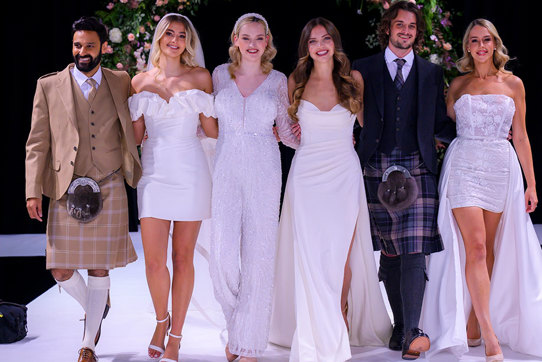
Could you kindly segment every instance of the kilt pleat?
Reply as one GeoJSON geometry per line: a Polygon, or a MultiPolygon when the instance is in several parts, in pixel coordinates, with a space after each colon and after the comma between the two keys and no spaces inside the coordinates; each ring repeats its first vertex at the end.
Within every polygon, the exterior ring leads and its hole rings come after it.
{"type": "Polygon", "coordinates": [[[421,253],[428,254],[443,250],[443,246],[437,223],[438,197],[437,178],[424,165],[418,152],[403,154],[395,148],[390,155],[379,153],[375,154],[364,168],[364,175],[371,226],[371,231],[374,250],[380,250],[390,255],[401,255],[411,253],[421,253]],[[385,170],[392,165],[400,165],[408,169],[418,185],[418,197],[413,205],[403,210],[392,212],[388,211],[380,202],[377,195],[378,188],[385,170]]]}
{"type": "Polygon", "coordinates": [[[67,192],[60,200],[50,200],[47,229],[46,269],[111,269],[124,266],[137,259],[129,233],[127,197],[122,175],[114,174],[111,178],[100,185],[103,202],[103,208],[97,218],[87,223],[81,223],[68,215],[66,208],[67,192]]]}

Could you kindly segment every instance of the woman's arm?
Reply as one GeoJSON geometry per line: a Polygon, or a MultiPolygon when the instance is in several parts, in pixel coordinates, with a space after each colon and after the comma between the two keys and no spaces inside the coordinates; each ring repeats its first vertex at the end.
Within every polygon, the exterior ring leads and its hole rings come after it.
{"type": "Polygon", "coordinates": [[[526,180],[527,186],[525,193],[525,202],[526,212],[534,212],[538,202],[536,190],[536,186],[531,148],[526,128],[525,116],[526,112],[525,93],[523,82],[517,76],[509,76],[507,81],[510,85],[514,96],[514,101],[516,109],[512,123],[513,135],[512,140],[526,180]]]}

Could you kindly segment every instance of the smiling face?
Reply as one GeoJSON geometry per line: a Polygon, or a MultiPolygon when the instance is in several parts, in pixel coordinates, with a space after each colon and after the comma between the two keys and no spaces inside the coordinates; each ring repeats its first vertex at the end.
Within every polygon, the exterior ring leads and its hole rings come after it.
{"type": "Polygon", "coordinates": [[[470,53],[474,60],[478,62],[485,62],[492,59],[494,51],[495,46],[495,42],[493,36],[485,26],[475,25],[471,30],[468,37],[467,49],[470,53]]]}
{"type": "Polygon", "coordinates": [[[179,22],[173,21],[175,22],[171,22],[160,39],[159,43],[162,54],[166,56],[173,57],[180,57],[186,48],[186,39],[187,37],[185,25],[179,22]]]}
{"type": "Polygon", "coordinates": [[[310,57],[315,61],[328,61],[333,58],[335,50],[335,45],[332,37],[325,28],[325,27],[321,25],[316,25],[311,31],[308,41],[308,49],[310,57]]]}
{"type": "Polygon", "coordinates": [[[416,39],[417,29],[416,15],[412,12],[401,9],[399,9],[396,17],[391,21],[389,31],[388,29],[389,43],[388,45],[393,52],[403,52],[412,49],[414,43],[416,39]]]}
{"type": "Polygon", "coordinates": [[[248,60],[259,61],[261,58],[268,44],[268,37],[266,34],[264,25],[259,22],[249,22],[240,27],[238,35],[234,36],[234,45],[239,49],[242,59],[248,60]]]}
{"type": "Polygon", "coordinates": [[[72,53],[76,67],[82,72],[88,76],[92,76],[96,71],[100,63],[102,53],[107,46],[107,41],[100,45],[100,39],[96,31],[79,30],[79,31],[74,32],[72,46],[72,53]]]}

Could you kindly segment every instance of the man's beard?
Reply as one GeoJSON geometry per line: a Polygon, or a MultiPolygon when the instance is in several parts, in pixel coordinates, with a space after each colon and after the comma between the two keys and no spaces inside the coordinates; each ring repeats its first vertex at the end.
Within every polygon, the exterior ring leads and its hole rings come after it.
{"type": "Polygon", "coordinates": [[[390,41],[396,48],[401,49],[408,49],[412,48],[415,40],[413,39],[408,43],[406,44],[402,43],[401,39],[400,38],[396,39],[390,38],[390,41]]]}
{"type": "Polygon", "coordinates": [[[95,68],[100,63],[102,54],[101,50],[96,58],[94,58],[90,55],[85,55],[87,56],[82,57],[78,54],[74,56],[75,65],[79,71],[84,72],[82,73],[88,72],[95,68]],[[90,62],[85,64],[81,64],[80,61],[81,58],[90,58],[90,62]]]}

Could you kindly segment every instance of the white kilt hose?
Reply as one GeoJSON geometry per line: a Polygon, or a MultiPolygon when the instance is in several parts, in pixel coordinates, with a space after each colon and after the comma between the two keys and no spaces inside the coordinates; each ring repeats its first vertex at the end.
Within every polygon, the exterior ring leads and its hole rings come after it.
{"type": "Polygon", "coordinates": [[[81,223],[67,214],[66,206],[67,193],[58,200],[50,200],[47,229],[46,269],[111,269],[124,266],[138,259],[129,236],[128,211],[127,199],[122,174],[114,174],[111,178],[100,185],[103,202],[103,208],[97,218],[87,223],[81,223]]]}

